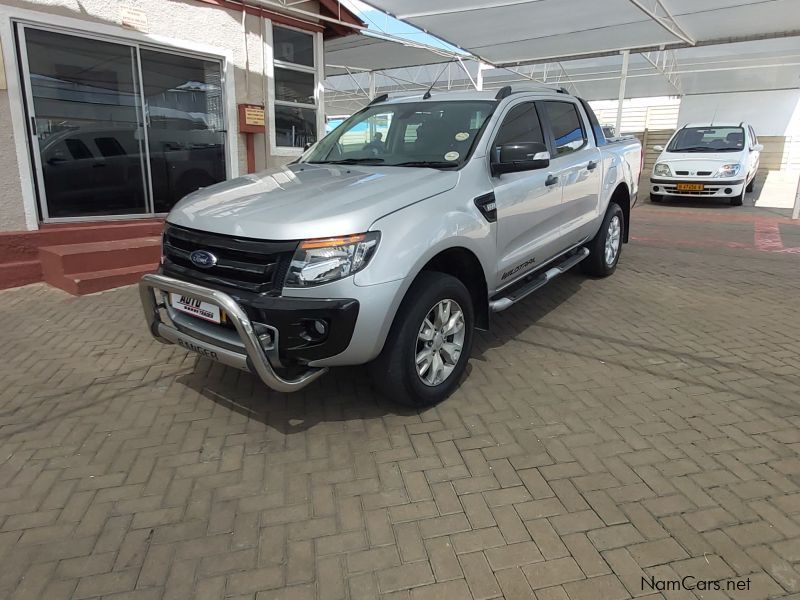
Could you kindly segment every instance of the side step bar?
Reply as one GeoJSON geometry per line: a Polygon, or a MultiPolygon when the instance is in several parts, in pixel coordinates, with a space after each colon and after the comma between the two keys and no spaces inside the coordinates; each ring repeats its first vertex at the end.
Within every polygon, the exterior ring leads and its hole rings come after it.
{"type": "Polygon", "coordinates": [[[575,253],[567,257],[559,264],[538,275],[534,278],[509,292],[499,299],[491,300],[489,304],[490,308],[493,312],[499,312],[505,310],[545,285],[558,276],[564,273],[583,260],[588,256],[590,252],[587,248],[583,247],[578,249],[575,253]]]}

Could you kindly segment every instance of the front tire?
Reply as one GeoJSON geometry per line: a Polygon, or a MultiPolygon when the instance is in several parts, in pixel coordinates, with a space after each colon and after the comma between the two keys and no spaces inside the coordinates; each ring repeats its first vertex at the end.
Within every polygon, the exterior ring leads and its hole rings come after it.
{"type": "Polygon", "coordinates": [[[397,403],[413,407],[423,407],[433,405],[447,398],[458,385],[468,362],[473,340],[474,326],[474,312],[471,296],[464,284],[454,277],[440,272],[424,271],[417,278],[407,293],[395,318],[381,354],[369,367],[376,387],[397,403]]]}
{"type": "Polygon", "coordinates": [[[731,198],[730,201],[730,205],[733,206],[742,206],[743,204],[744,199],[746,191],[743,189],[740,195],[731,198]]]}
{"type": "Polygon", "coordinates": [[[746,193],[751,193],[754,191],[755,175],[747,185],[745,189],[746,193]]]}
{"type": "Polygon", "coordinates": [[[589,256],[581,262],[582,269],[586,274],[598,277],[607,277],[615,271],[622,249],[625,223],[623,211],[619,205],[612,201],[607,210],[600,229],[592,241],[587,246],[590,251],[589,256]]]}

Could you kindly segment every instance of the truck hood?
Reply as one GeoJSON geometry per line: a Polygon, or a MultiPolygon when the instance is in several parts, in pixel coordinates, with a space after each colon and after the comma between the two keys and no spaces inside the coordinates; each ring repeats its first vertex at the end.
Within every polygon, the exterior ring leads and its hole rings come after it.
{"type": "Polygon", "coordinates": [[[174,207],[166,219],[169,223],[203,231],[251,238],[275,240],[303,239],[346,235],[366,231],[378,219],[409,205],[442,193],[454,187],[458,180],[458,172],[423,168],[390,167],[354,165],[319,165],[297,163],[277,169],[244,176],[199,190],[187,196],[174,207]]]}
{"type": "Polygon", "coordinates": [[[741,164],[745,157],[745,152],[700,153],[668,153],[664,152],[659,157],[656,163],[665,163],[669,165],[674,175],[676,170],[689,171],[690,175],[695,174],[699,171],[711,171],[713,175],[722,165],[729,164],[741,164]]]}

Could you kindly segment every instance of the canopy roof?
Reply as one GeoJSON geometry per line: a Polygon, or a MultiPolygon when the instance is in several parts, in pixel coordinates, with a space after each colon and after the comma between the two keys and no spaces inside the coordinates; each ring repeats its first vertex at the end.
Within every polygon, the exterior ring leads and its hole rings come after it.
{"type": "Polygon", "coordinates": [[[458,55],[443,49],[395,37],[363,30],[360,35],[351,35],[325,41],[325,70],[326,76],[379,69],[388,69],[416,65],[440,63],[454,60],[458,55]]]}
{"type": "MultiPolygon", "coordinates": [[[[625,94],[628,98],[796,88],[800,87],[800,37],[631,54],[625,94]]],[[[564,87],[588,100],[617,99],[622,59],[617,55],[534,65],[482,70],[483,89],[496,89],[509,84],[534,82],[553,87],[564,87]]],[[[479,63],[472,61],[463,61],[469,77],[459,63],[392,69],[374,74],[375,93],[410,93],[425,90],[437,79],[434,90],[475,88],[479,63]]],[[[325,82],[326,89],[325,100],[327,114],[350,114],[368,103],[369,73],[341,77],[329,77],[325,82]]]]}
{"type": "Polygon", "coordinates": [[[446,41],[495,66],[515,66],[532,63],[609,55],[623,50],[642,51],[726,43],[800,35],[800,8],[797,0],[511,0],[503,2],[492,0],[400,0],[368,0],[368,4],[446,41]]]}

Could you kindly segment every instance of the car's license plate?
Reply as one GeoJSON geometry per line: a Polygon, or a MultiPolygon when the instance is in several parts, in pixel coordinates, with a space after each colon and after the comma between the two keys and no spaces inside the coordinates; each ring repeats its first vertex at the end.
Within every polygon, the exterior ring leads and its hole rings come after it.
{"type": "Polygon", "coordinates": [[[170,293],[170,304],[175,309],[196,317],[215,323],[221,323],[225,317],[224,313],[218,306],[208,302],[201,301],[195,298],[174,293],[170,293]]]}
{"type": "Polygon", "coordinates": [[[677,191],[704,191],[704,184],[682,183],[677,183],[677,191]]]}

